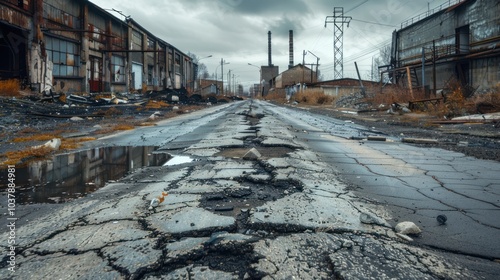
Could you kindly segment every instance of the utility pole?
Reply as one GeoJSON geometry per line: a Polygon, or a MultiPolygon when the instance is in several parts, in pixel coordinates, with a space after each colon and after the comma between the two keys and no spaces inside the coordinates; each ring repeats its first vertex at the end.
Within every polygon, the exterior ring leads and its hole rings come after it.
{"type": "Polygon", "coordinates": [[[344,11],[343,7],[334,7],[333,16],[327,16],[325,20],[325,29],[328,23],[334,23],[333,40],[334,66],[334,79],[338,79],[343,78],[343,35],[344,23],[347,23],[347,27],[349,27],[349,24],[353,17],[347,16],[349,17],[344,16],[344,11]]]}
{"type": "Polygon", "coordinates": [[[437,94],[436,87],[436,53],[436,49],[435,40],[433,40],[433,54],[432,58],[433,62],[433,89],[434,97],[438,97],[435,95],[437,94]]]}
{"type": "Polygon", "coordinates": [[[228,78],[227,76],[228,82],[228,93],[230,96],[231,92],[231,70],[229,70],[228,73],[228,78]]]}
{"type": "Polygon", "coordinates": [[[319,62],[320,58],[315,55],[315,54],[310,51],[307,52],[309,53],[315,57],[316,57],[317,60],[316,65],[316,82],[318,82],[318,72],[319,62]]]}
{"type": "Polygon", "coordinates": [[[224,86],[223,79],[224,81],[223,70],[223,66],[225,63],[221,57],[221,78],[222,82],[221,91],[221,95],[224,96],[224,86]]]}

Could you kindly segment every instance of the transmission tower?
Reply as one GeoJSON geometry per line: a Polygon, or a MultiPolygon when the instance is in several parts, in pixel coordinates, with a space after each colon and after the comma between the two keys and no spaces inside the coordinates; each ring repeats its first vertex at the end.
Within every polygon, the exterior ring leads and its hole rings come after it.
{"type": "Polygon", "coordinates": [[[344,24],[347,23],[347,27],[349,27],[349,23],[353,17],[347,16],[349,17],[344,16],[344,11],[343,7],[334,7],[333,16],[327,16],[325,20],[325,29],[328,23],[334,23],[333,38],[333,42],[334,64],[334,79],[338,79],[343,78],[343,34],[344,24]]]}

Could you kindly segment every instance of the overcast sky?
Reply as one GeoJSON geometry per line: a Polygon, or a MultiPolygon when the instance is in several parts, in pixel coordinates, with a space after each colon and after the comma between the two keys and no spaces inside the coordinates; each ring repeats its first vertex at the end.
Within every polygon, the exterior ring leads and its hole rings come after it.
{"type": "MultiPolygon", "coordinates": [[[[344,77],[356,77],[354,61],[357,61],[362,76],[366,79],[370,78],[372,56],[377,56],[379,48],[390,43],[392,31],[399,28],[403,21],[449,1],[442,0],[417,1],[411,0],[231,0],[90,0],[104,9],[116,9],[131,17],[158,37],[173,45],[185,53],[190,52],[201,58],[213,55],[200,61],[206,65],[209,73],[214,73],[222,58],[230,64],[224,66],[225,78],[228,70],[232,70],[237,82],[243,84],[246,90],[250,84],[258,83],[259,73],[258,68],[247,65],[249,63],[259,66],[268,64],[268,31],[272,31],[272,61],[281,72],[287,70],[289,59],[289,30],[294,30],[294,64],[302,63],[304,50],[311,52],[320,58],[319,68],[324,80],[333,79],[333,24],[329,23],[325,29],[325,17],[333,15],[333,7],[343,7],[345,15],[353,18],[348,27],[344,25],[344,77]]],[[[316,63],[316,58],[311,54],[306,54],[305,63],[316,63]]],[[[109,12],[120,18],[124,18],[115,12],[109,12]]],[[[221,67],[217,69],[219,80],[221,67]]]]}

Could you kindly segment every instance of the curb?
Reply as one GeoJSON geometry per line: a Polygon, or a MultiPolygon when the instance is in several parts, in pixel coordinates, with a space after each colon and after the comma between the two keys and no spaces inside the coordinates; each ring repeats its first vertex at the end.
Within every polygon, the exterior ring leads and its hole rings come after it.
{"type": "Polygon", "coordinates": [[[434,139],[418,138],[403,138],[401,141],[405,143],[409,143],[424,144],[438,144],[438,140],[434,139]]]}

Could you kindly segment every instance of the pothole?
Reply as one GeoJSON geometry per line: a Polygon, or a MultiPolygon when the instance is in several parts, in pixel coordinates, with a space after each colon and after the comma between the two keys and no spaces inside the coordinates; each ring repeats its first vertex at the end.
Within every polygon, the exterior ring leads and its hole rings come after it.
{"type": "MultiPolygon", "coordinates": [[[[56,155],[49,159],[30,163],[25,167],[16,168],[16,203],[22,204],[43,203],[60,203],[72,200],[89,194],[104,186],[107,182],[124,177],[127,173],[146,166],[161,166],[172,157],[165,153],[152,153],[159,147],[149,146],[118,146],[114,147],[104,147],[56,155]]],[[[3,183],[0,187],[1,192],[5,193],[7,186],[3,183]]],[[[6,170],[1,170],[0,178],[6,178],[6,170]]],[[[8,182],[6,179],[0,182],[8,182]]]]}
{"type": "MultiPolygon", "coordinates": [[[[276,158],[284,157],[288,154],[295,151],[295,149],[283,146],[269,147],[259,147],[253,147],[257,149],[262,156],[263,159],[276,158]]],[[[214,155],[216,156],[220,156],[228,158],[232,158],[236,159],[241,158],[249,151],[251,147],[245,147],[243,148],[227,148],[214,155]]]]}
{"type": "MultiPolygon", "coordinates": [[[[252,182],[245,182],[241,183],[243,188],[237,189],[232,189],[228,188],[220,192],[203,195],[199,206],[218,214],[225,216],[231,216],[237,218],[241,215],[247,215],[249,210],[263,205],[269,201],[275,201],[284,197],[303,190],[303,187],[300,182],[293,180],[278,180],[263,184],[252,182]]],[[[238,232],[244,232],[247,230],[245,225],[239,223],[238,228],[238,232]]]]}

